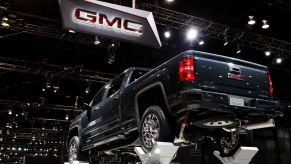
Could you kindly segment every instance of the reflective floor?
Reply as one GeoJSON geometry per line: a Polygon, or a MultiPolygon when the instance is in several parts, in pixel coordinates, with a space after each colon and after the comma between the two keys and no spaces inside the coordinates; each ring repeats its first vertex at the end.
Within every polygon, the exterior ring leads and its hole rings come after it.
{"type": "MultiPolygon", "coordinates": [[[[276,129],[267,129],[255,130],[252,136],[249,141],[249,145],[245,146],[255,146],[259,148],[259,151],[253,159],[251,163],[256,164],[291,164],[291,149],[290,151],[291,143],[291,130],[283,129],[276,129]]],[[[201,146],[201,151],[195,151],[195,148],[192,147],[180,149],[177,154],[177,157],[173,161],[173,163],[188,164],[193,163],[197,164],[202,163],[200,164],[205,164],[212,163],[210,164],[220,163],[218,159],[212,154],[213,151],[212,146],[206,143],[201,146]]]]}

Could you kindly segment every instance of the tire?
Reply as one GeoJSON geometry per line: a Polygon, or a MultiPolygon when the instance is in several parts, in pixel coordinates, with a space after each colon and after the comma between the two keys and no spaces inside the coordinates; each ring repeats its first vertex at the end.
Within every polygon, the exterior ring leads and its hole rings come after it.
{"type": "Polygon", "coordinates": [[[159,106],[154,105],[147,108],[142,117],[140,124],[139,133],[140,131],[140,138],[142,147],[146,152],[150,152],[153,148],[156,141],[168,142],[173,140],[173,139],[169,125],[165,116],[165,115],[162,110],[159,106]]]}
{"type": "Polygon", "coordinates": [[[224,132],[220,133],[220,137],[218,137],[216,141],[217,145],[217,147],[222,156],[231,156],[235,154],[236,152],[240,147],[241,146],[249,146],[251,145],[252,135],[252,131],[248,132],[247,130],[246,134],[236,134],[237,139],[236,143],[234,143],[231,147],[227,146],[225,146],[225,139],[226,141],[230,134],[229,132],[224,132]],[[225,151],[225,147],[229,147],[227,149],[229,150],[225,151]]]}
{"type": "Polygon", "coordinates": [[[75,137],[72,137],[69,143],[69,150],[68,155],[69,159],[68,159],[70,164],[71,164],[75,161],[83,161],[85,158],[85,154],[81,152],[80,151],[80,140],[78,136],[73,136],[75,137]]]}

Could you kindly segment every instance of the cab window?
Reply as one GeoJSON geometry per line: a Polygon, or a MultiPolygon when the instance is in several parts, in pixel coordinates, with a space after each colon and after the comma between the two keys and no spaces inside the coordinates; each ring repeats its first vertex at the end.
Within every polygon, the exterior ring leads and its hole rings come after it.
{"type": "Polygon", "coordinates": [[[109,97],[119,90],[122,84],[124,76],[124,74],[121,75],[116,78],[111,82],[109,90],[106,97],[109,97]]]}
{"type": "Polygon", "coordinates": [[[101,102],[104,94],[106,90],[105,86],[103,86],[97,93],[93,99],[91,106],[94,106],[101,102]]]}

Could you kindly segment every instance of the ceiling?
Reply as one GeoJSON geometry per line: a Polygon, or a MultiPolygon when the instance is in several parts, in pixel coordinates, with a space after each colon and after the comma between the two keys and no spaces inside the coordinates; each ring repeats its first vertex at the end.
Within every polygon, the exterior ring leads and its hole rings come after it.
{"type": "MultiPolygon", "coordinates": [[[[126,68],[134,66],[153,68],[181,52],[188,49],[195,49],[243,59],[269,66],[273,80],[275,97],[285,103],[291,103],[291,61],[288,53],[275,54],[266,58],[263,51],[249,46],[241,46],[242,53],[236,54],[236,44],[232,43],[227,46],[223,46],[223,41],[210,37],[204,36],[205,44],[202,46],[190,44],[185,41],[184,30],[172,29],[173,35],[171,39],[165,39],[163,33],[166,27],[158,24],[158,28],[163,45],[159,50],[123,42],[110,38],[102,38],[104,42],[99,45],[87,44],[91,36],[80,34],[70,34],[61,28],[61,19],[57,0],[27,0],[23,1],[15,0],[0,0],[0,5],[9,11],[0,12],[0,17],[10,12],[9,18],[20,22],[28,20],[31,24],[54,29],[65,37],[54,36],[37,33],[38,26],[35,26],[34,34],[11,28],[0,28],[0,106],[1,120],[0,124],[1,130],[7,134],[5,140],[15,144],[28,140],[35,146],[36,141],[31,139],[35,137],[43,144],[43,139],[49,135],[53,144],[47,146],[52,155],[60,155],[61,151],[54,152],[54,148],[59,148],[55,142],[63,142],[66,135],[66,129],[70,120],[80,113],[80,103],[89,101],[100,87],[126,68]],[[108,64],[108,45],[113,43],[116,45],[116,58],[114,64],[108,64]],[[281,65],[274,64],[273,60],[276,55],[281,55],[285,58],[281,65]],[[13,141],[14,135],[19,136],[13,141]],[[21,131],[19,127],[27,130],[21,131]],[[10,135],[6,133],[10,129],[10,135]],[[9,110],[13,111],[11,116],[9,110]]],[[[177,0],[171,3],[160,0],[143,0],[138,2],[138,7],[142,8],[143,2],[194,16],[248,33],[257,34],[291,44],[291,0],[239,0],[235,1],[227,0],[177,0]],[[257,23],[253,28],[247,24],[249,14],[255,16],[257,23]],[[267,19],[271,27],[267,30],[263,30],[260,26],[263,19],[267,19]]],[[[110,2],[129,6],[131,1],[121,0],[111,0],[110,2]]]]}

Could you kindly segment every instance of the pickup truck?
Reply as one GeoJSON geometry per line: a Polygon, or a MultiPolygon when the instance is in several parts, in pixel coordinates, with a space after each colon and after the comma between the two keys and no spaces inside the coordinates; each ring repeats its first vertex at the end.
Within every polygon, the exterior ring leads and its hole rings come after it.
{"type": "Polygon", "coordinates": [[[277,116],[276,109],[279,103],[273,99],[273,84],[267,67],[247,61],[199,51],[189,50],[178,55],[153,69],[141,68],[129,68],[101,88],[97,93],[89,105],[85,105],[83,112],[73,120],[69,128],[68,139],[68,152],[69,160],[73,161],[84,157],[89,159],[96,154],[116,155],[133,152],[133,147],[141,146],[146,152],[150,152],[157,141],[171,142],[182,145],[196,144],[209,139],[223,154],[228,155],[235,150],[239,142],[239,133],[243,131],[274,126],[273,118],[277,116]]]}

